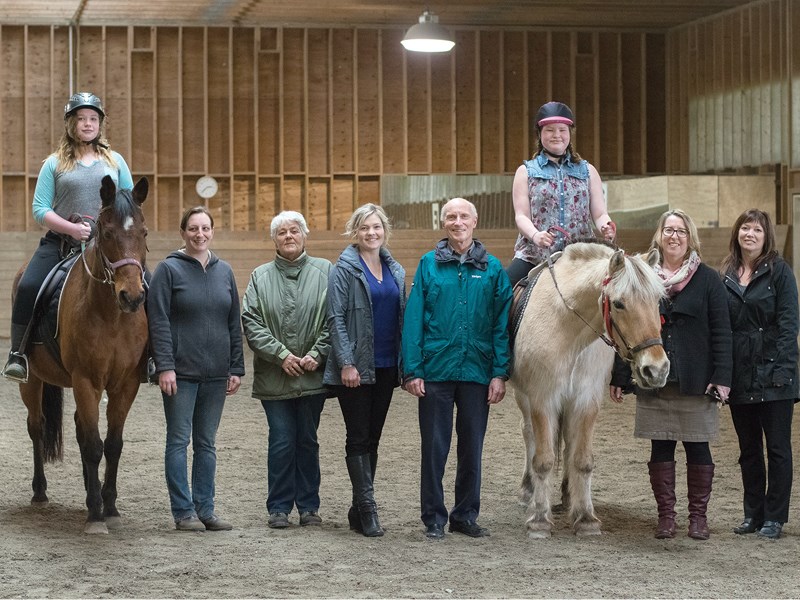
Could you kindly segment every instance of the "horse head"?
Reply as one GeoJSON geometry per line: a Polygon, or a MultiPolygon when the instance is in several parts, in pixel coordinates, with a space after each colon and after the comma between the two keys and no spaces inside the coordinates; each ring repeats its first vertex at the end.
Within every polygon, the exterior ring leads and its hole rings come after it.
{"type": "Polygon", "coordinates": [[[607,280],[602,296],[603,311],[607,334],[616,344],[620,356],[630,363],[635,381],[640,388],[658,388],[664,386],[669,372],[669,361],[662,346],[659,304],[665,293],[663,284],[652,267],[658,262],[658,251],[653,249],[643,259],[641,255],[626,256],[622,250],[617,251],[610,257],[607,280]]]}
{"type": "Polygon", "coordinates": [[[144,275],[146,264],[147,247],[146,243],[147,229],[141,206],[146,199],[149,187],[148,180],[142,177],[131,190],[117,189],[111,177],[106,175],[102,181],[100,192],[102,204],[97,220],[97,230],[95,236],[96,255],[104,272],[104,282],[113,286],[118,305],[123,312],[136,312],[145,300],[145,288],[144,275]]]}

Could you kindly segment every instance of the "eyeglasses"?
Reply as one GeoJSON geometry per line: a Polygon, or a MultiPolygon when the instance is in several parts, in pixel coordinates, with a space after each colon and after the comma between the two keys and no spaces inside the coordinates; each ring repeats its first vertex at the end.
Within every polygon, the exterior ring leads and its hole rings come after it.
{"type": "Polygon", "coordinates": [[[678,238],[686,238],[688,234],[688,230],[680,228],[664,227],[662,230],[663,235],[666,237],[671,237],[675,234],[677,234],[678,238]]]}

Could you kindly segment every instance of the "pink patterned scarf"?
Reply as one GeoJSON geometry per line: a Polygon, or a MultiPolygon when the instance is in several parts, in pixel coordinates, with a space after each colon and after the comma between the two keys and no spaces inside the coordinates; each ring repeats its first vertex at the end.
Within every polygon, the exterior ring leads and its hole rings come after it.
{"type": "Polygon", "coordinates": [[[701,260],[696,251],[692,251],[689,257],[685,260],[680,268],[673,275],[668,275],[662,268],[660,264],[655,267],[656,272],[665,283],[667,295],[672,298],[678,294],[689,282],[701,263],[701,260]]]}

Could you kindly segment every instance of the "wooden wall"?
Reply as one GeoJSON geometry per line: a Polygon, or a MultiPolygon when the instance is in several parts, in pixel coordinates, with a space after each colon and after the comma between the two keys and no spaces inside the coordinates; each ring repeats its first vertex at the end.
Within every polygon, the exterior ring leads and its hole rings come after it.
{"type": "Polygon", "coordinates": [[[667,172],[666,35],[655,33],[483,30],[456,30],[457,49],[446,55],[407,54],[400,45],[402,29],[163,27],[79,27],[72,31],[64,27],[0,25],[0,232],[33,230],[30,205],[38,169],[62,133],[63,104],[70,92],[69,57],[71,39],[75,58],[74,90],[97,92],[107,105],[111,146],[124,155],[136,177],[148,176],[154,185],[146,209],[151,229],[173,230],[184,207],[201,203],[194,191],[195,180],[206,173],[219,180],[220,192],[209,201],[219,227],[229,230],[261,230],[280,209],[302,210],[313,228],[339,230],[355,205],[380,200],[381,175],[446,173],[489,174],[512,173],[536,143],[530,121],[541,103],[555,98],[571,104],[578,118],[576,149],[605,175],[640,175],[667,172]]]}

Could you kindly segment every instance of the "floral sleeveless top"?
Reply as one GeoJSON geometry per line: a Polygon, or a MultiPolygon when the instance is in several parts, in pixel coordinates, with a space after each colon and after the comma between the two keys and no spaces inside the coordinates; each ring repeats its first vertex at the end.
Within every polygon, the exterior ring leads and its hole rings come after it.
{"type": "MultiPolygon", "coordinates": [[[[531,219],[537,230],[547,230],[556,225],[569,233],[569,238],[561,231],[552,228],[549,232],[557,238],[550,248],[551,253],[562,250],[568,241],[595,236],[590,208],[589,175],[588,162],[584,160],[576,164],[569,161],[569,156],[559,164],[555,164],[541,153],[531,160],[523,162],[527,169],[531,219]]],[[[514,257],[536,265],[547,258],[547,250],[538,247],[525,237],[519,234],[514,250],[514,257]]]]}

